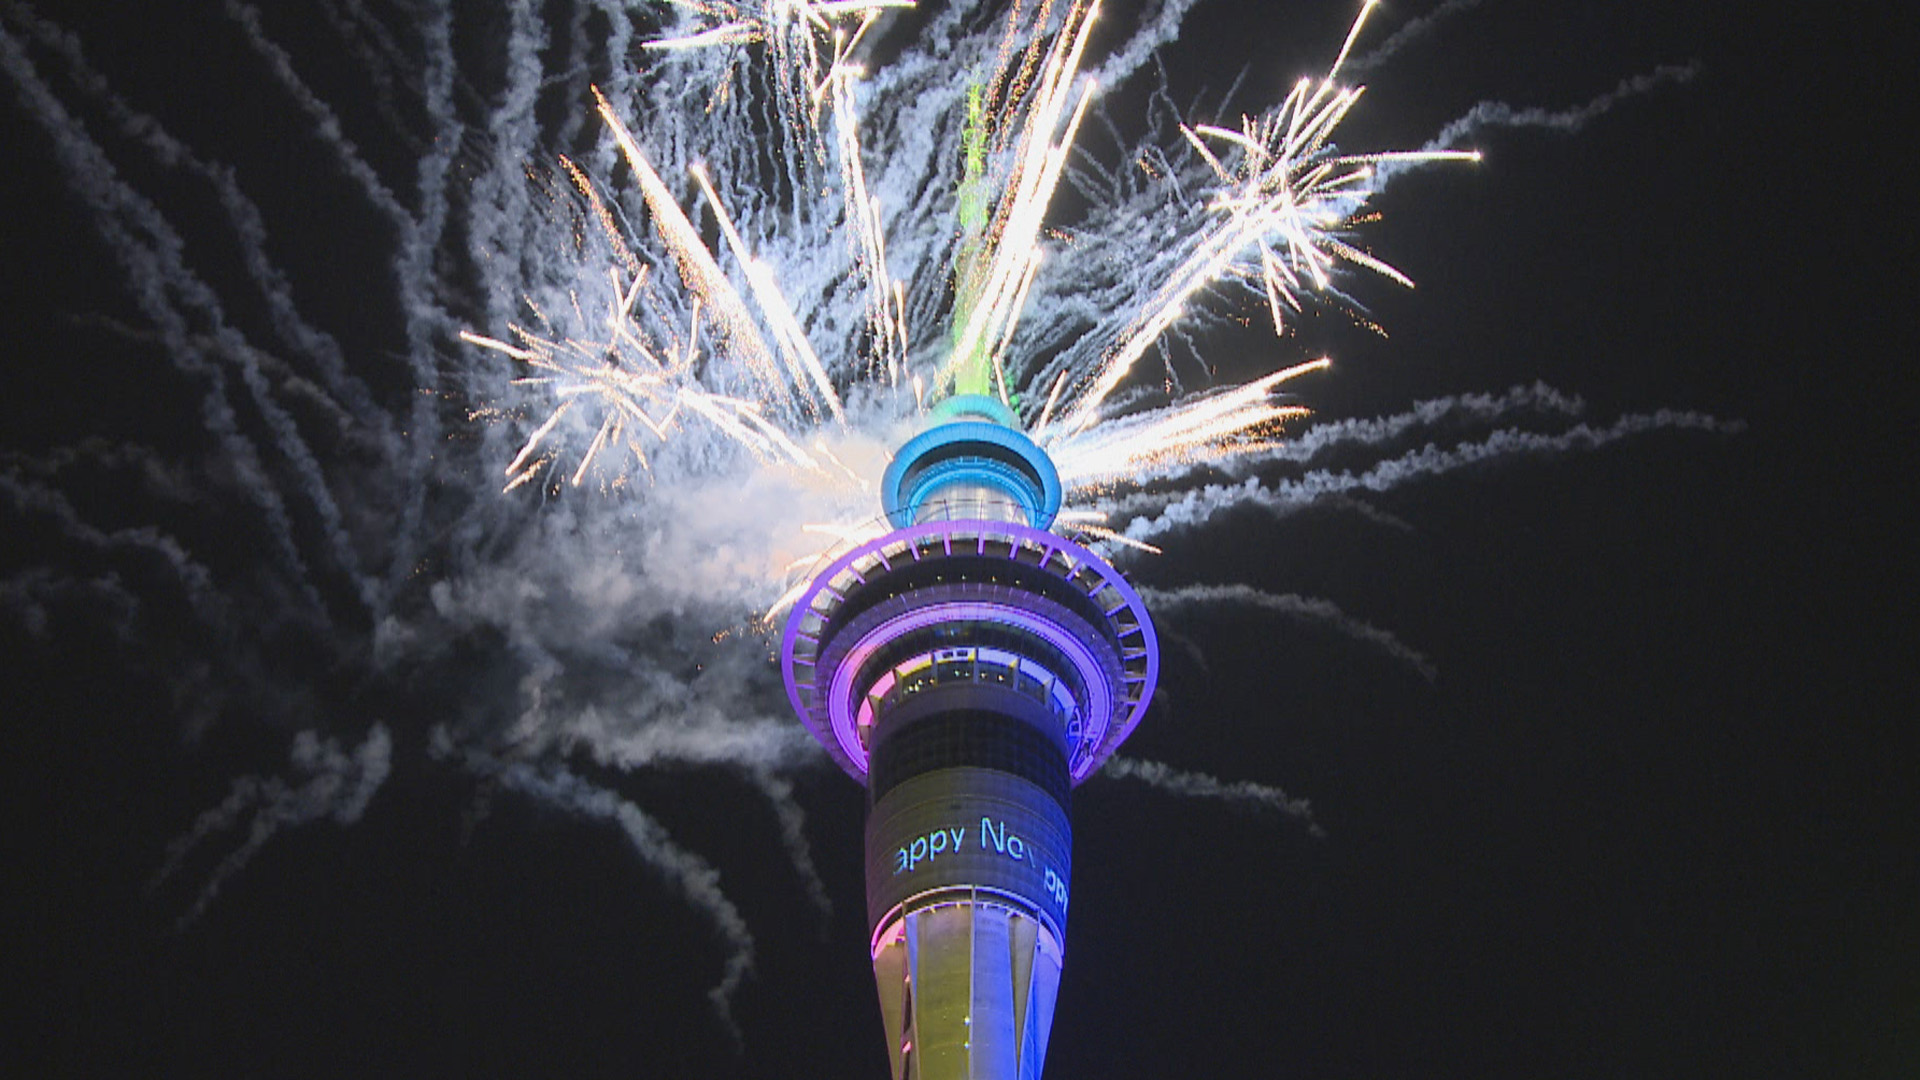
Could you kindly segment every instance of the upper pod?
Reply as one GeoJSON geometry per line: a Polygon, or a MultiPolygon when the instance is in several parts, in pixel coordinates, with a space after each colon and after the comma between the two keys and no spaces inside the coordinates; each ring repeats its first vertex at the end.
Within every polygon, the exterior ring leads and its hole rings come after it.
{"type": "Polygon", "coordinates": [[[944,401],[931,412],[932,426],[903,445],[884,473],[881,492],[884,511],[896,529],[931,521],[959,519],[1009,521],[1047,530],[1062,507],[1062,490],[1058,471],[1045,452],[1017,428],[1017,418],[1003,403],[992,397],[964,394],[944,401]]]}

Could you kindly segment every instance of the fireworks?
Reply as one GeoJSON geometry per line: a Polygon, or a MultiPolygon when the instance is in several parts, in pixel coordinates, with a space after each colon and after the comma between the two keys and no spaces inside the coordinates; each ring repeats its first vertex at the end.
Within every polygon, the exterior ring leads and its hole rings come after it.
{"type": "MultiPolygon", "coordinates": [[[[1069,503],[1058,520],[1102,544],[1141,549],[1234,507],[1296,508],[1381,493],[1502,457],[1583,450],[1658,429],[1731,430],[1710,417],[1664,411],[1587,423],[1577,401],[1543,387],[1422,401],[1399,415],[1287,430],[1305,410],[1281,393],[1328,362],[1286,356],[1241,386],[1192,381],[1198,343],[1221,321],[1268,317],[1279,330],[1354,271],[1406,281],[1354,236],[1390,172],[1465,155],[1452,147],[1485,124],[1570,131],[1693,68],[1662,68],[1569,111],[1482,103],[1413,154],[1350,154],[1334,144],[1360,93],[1339,78],[1361,19],[1328,69],[1271,109],[1182,113],[1154,93],[1143,135],[1088,149],[1082,133],[1138,130],[1101,122],[1101,88],[1137,87],[1150,56],[1175,40],[1188,0],[1159,4],[1139,26],[1096,29],[1097,7],[1070,0],[948,1],[890,29],[890,2],[687,0],[655,41],[657,5],[282,5],[225,0],[170,23],[223,25],[192,58],[143,48],[140,18],[96,46],[25,3],[0,4],[0,76],[46,137],[48,164],[118,276],[81,304],[147,359],[83,401],[108,405],[73,445],[0,467],[8,526],[53,553],[5,582],[32,642],[91,625],[149,666],[189,732],[262,718],[296,737],[285,777],[245,775],[169,856],[161,877],[188,879],[216,833],[242,830],[186,911],[196,915],[278,828],[355,817],[407,752],[619,828],[641,858],[710,919],[725,955],[720,1007],[752,966],[752,939],[709,866],[639,807],[573,770],[725,765],[746,777],[779,815],[788,858],[820,895],[786,773],[815,763],[805,733],[770,717],[764,644],[741,628],[827,547],[864,543],[887,451],[955,391],[996,395],[1060,465],[1069,503]],[[209,92],[258,96],[266,149],[194,110],[209,92]],[[183,84],[142,105],[153,63],[183,84]],[[358,99],[329,101],[344,63],[358,99]],[[122,402],[144,411],[130,431],[113,432],[122,402]],[[104,497],[96,475],[139,477],[104,497]],[[322,317],[345,297],[352,321],[322,317]]],[[[1430,674],[1419,655],[1320,601],[1204,588],[1162,594],[1172,602],[1283,602],[1430,674]]],[[[33,295],[34,312],[67,313],[68,297],[33,295]]],[[[21,266],[66,263],[22,244],[21,266]]]]}
{"type": "Polygon", "coordinates": [[[693,26],[681,33],[669,34],[646,43],[649,50],[676,51],[764,43],[780,78],[779,99],[788,122],[810,122],[817,118],[822,104],[854,49],[885,9],[913,9],[916,0],[762,0],[752,3],[733,3],[722,0],[665,0],[670,5],[692,15],[693,26]],[[850,35],[842,24],[857,17],[858,25],[850,35]]]}
{"type": "MultiPolygon", "coordinates": [[[[520,384],[550,388],[550,407],[508,467],[511,488],[556,465],[550,446],[562,416],[590,401],[598,419],[571,475],[577,485],[610,447],[645,467],[647,438],[664,442],[695,419],[763,461],[818,469],[818,456],[799,449],[812,432],[846,428],[843,394],[870,391],[890,417],[922,412],[947,392],[987,393],[1022,407],[1033,435],[1053,452],[1069,485],[1087,492],[1125,483],[1141,466],[1212,461],[1271,444],[1282,424],[1307,410],[1273,397],[1282,382],[1329,366],[1325,359],[1299,364],[1239,387],[1180,396],[1165,407],[1144,413],[1116,404],[1115,393],[1203,292],[1239,281],[1264,299],[1278,334],[1311,294],[1328,292],[1342,262],[1411,285],[1402,273],[1359,247],[1350,234],[1373,194],[1377,165],[1476,159],[1477,154],[1449,149],[1346,155],[1332,138],[1362,91],[1337,79],[1374,3],[1366,2],[1325,76],[1301,81],[1279,106],[1232,127],[1180,124],[1188,168],[1205,193],[1183,230],[1135,256],[1145,271],[1083,341],[1042,363],[1015,361],[1022,341],[1061,333],[1046,326],[1022,339],[1023,321],[1057,314],[1074,282],[1049,279],[1046,216],[1099,87],[1080,71],[1100,5],[1077,2],[1009,10],[993,52],[950,74],[965,85],[961,146],[904,177],[893,162],[871,164],[862,157],[862,98],[874,99],[851,52],[888,3],[679,4],[698,13],[691,28],[649,44],[684,54],[705,47],[763,43],[778,87],[803,87],[784,114],[794,145],[809,137],[824,104],[831,108],[833,171],[788,161],[784,181],[823,200],[789,216],[815,236],[761,231],[757,240],[792,264],[794,250],[843,240],[849,257],[827,302],[796,303],[736,221],[711,169],[695,164],[687,171],[722,243],[713,251],[611,102],[602,96],[598,111],[638,185],[641,203],[690,300],[678,345],[653,344],[633,310],[655,294],[593,183],[569,164],[575,187],[602,231],[609,260],[605,331],[586,341],[513,329],[517,345],[469,332],[466,341],[504,352],[536,370],[520,384]],[[931,219],[889,205],[884,191],[939,191],[958,158],[963,171],[953,191],[946,247],[898,234],[931,219]],[[810,329],[862,325],[857,342],[833,341],[824,361],[810,329]],[[945,322],[947,333],[913,333],[921,324],[945,322]],[[695,362],[703,328],[713,356],[695,362]],[[822,34],[836,42],[827,54],[816,47],[822,34]],[[859,19],[851,36],[839,22],[859,19]]],[[[1166,218],[1174,208],[1170,185],[1141,192],[1134,217],[1166,218]]],[[[708,68],[722,88],[734,77],[732,55],[708,68]]],[[[734,188],[737,197],[764,206],[766,195],[734,188]]]]}
{"type": "MultiPolygon", "coordinates": [[[[1266,297],[1276,334],[1283,330],[1287,311],[1299,311],[1303,292],[1327,290],[1337,261],[1345,260],[1411,286],[1401,273],[1342,239],[1372,195],[1373,166],[1383,161],[1479,160],[1477,152],[1440,150],[1344,155],[1332,149],[1334,131],[1361,96],[1361,88],[1339,85],[1339,70],[1377,0],[1367,0],[1337,58],[1323,79],[1300,81],[1279,108],[1257,118],[1245,118],[1239,131],[1208,125],[1182,126],[1181,132],[1220,183],[1208,206],[1213,218],[1191,252],[1147,303],[1132,316],[1118,343],[1111,348],[1060,425],[1066,437],[1084,432],[1102,417],[1104,404],[1149,348],[1180,318],[1195,295],[1225,275],[1255,277],[1266,297]],[[1226,144],[1225,159],[1209,148],[1208,139],[1226,144]]],[[[1221,431],[1222,438],[1273,419],[1257,408],[1245,413],[1246,425],[1221,431]]]]}

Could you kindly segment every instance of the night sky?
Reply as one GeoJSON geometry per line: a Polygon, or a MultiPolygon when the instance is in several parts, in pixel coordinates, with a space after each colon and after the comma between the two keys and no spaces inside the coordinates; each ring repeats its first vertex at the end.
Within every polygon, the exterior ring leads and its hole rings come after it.
{"type": "MultiPolygon", "coordinates": [[[[1075,793],[1075,902],[1047,1076],[1406,1078],[1912,1077],[1920,1074],[1920,814],[1912,542],[1904,535],[1914,367],[1911,183],[1886,159],[1915,65],[1877,60],[1916,28],[1812,5],[1786,17],[1700,0],[1536,3],[1489,0],[1442,22],[1376,71],[1344,137],[1358,146],[1417,145],[1481,100],[1569,109],[1664,65],[1694,65],[1692,77],[1625,100],[1575,133],[1497,128],[1475,136],[1484,164],[1408,176],[1383,195],[1366,241],[1419,284],[1352,283],[1384,339],[1325,309],[1286,341],[1226,334],[1215,343],[1223,378],[1330,350],[1334,371],[1294,389],[1322,420],[1391,415],[1425,399],[1543,383],[1584,400],[1588,422],[1681,409],[1745,425],[1737,431],[1655,430],[1588,451],[1510,456],[1378,494],[1278,514],[1247,507],[1162,539],[1165,556],[1121,561],[1140,585],[1239,584],[1328,600],[1429,658],[1434,679],[1312,621],[1231,605],[1165,614],[1161,698],[1124,753],[1310,800],[1321,835],[1280,814],[1098,776],[1075,793]]],[[[31,104],[0,79],[7,378],[0,399],[0,649],[5,657],[9,897],[10,1076],[885,1076],[860,900],[861,789],[820,757],[787,772],[833,912],[820,914],[778,846],[775,811],[740,771],[717,765],[578,771],[635,802],[716,869],[756,941],[755,971],[734,1000],[738,1044],[708,1005],[725,957],[710,922],[631,852],[617,830],[454,770],[429,753],[429,730],[492,693],[513,694],[497,640],[451,642],[430,674],[371,670],[367,646],[246,628],[292,595],[203,423],[203,381],[172,368],[31,104]],[[392,773],[351,826],[325,818],[280,832],[189,926],[176,925],[249,818],[155,884],[171,843],[246,776],[283,776],[297,731],[358,745],[376,719],[392,733],[392,773]],[[75,541],[84,531],[170,536],[209,568],[234,622],[225,636],[205,629],[150,546],[75,541]]],[[[41,1],[31,10],[69,29],[122,95],[234,175],[267,215],[274,251],[313,323],[335,334],[383,409],[412,407],[394,298],[380,295],[391,243],[337,177],[218,6],[41,1]]],[[[1244,101],[1268,102],[1337,47],[1351,4],[1222,2],[1198,6],[1164,62],[1179,98],[1248,70],[1244,101]]],[[[316,15],[278,13],[296,62],[375,162],[403,173],[409,155],[316,15]]],[[[162,203],[215,291],[244,294],[239,258],[206,191],[109,138],[124,180],[162,203]]],[[[344,505],[383,505],[352,444],[318,441],[344,505]]],[[[641,611],[626,632],[671,641],[716,630],[641,611]]],[[[1436,4],[1384,4],[1371,43],[1436,4]]],[[[43,46],[27,45],[59,94],[81,100],[43,46]]],[[[367,3],[382,21],[404,26],[407,3],[367,3]]],[[[482,40],[492,5],[458,3],[482,40]]],[[[10,0],[0,29],[31,42],[10,0]]]]}

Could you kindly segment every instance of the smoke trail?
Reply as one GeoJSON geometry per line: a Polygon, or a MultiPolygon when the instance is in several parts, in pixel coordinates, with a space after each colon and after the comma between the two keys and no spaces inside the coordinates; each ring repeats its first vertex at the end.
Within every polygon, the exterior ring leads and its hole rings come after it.
{"type": "Polygon", "coordinates": [[[821,919],[823,928],[833,909],[832,900],[813,860],[810,845],[805,833],[805,814],[795,799],[792,783],[765,770],[757,770],[747,774],[766,799],[776,814],[783,849],[791,865],[799,876],[811,907],[821,919]]]}
{"type": "MultiPolygon", "coordinates": [[[[1148,462],[1130,469],[1124,481],[1137,486],[1177,480],[1213,467],[1236,473],[1275,463],[1305,464],[1348,447],[1380,447],[1405,437],[1411,432],[1453,424],[1485,423],[1530,414],[1552,417],[1577,417],[1585,411],[1584,400],[1539,382],[1529,386],[1516,386],[1499,395],[1482,393],[1451,395],[1419,402],[1404,412],[1379,418],[1355,418],[1318,422],[1296,436],[1226,455],[1198,453],[1148,462]]],[[[1097,451],[1102,445],[1121,442],[1136,430],[1154,423],[1162,413],[1153,411],[1106,422],[1084,437],[1065,441],[1055,453],[1057,460],[1070,463],[1075,456],[1097,451]]],[[[1115,478],[1095,475],[1092,479],[1107,484],[1115,478]]]]}
{"type": "Polygon", "coordinates": [[[236,631],[234,603],[218,589],[213,572],[171,535],[155,526],[139,525],[105,529],[86,521],[62,492],[42,480],[15,474],[14,468],[52,478],[68,463],[81,461],[138,468],[151,488],[171,497],[182,494],[177,477],[163,474],[144,451],[86,444],[31,465],[0,470],[0,505],[9,520],[6,535],[22,551],[31,549],[41,528],[50,528],[61,558],[53,565],[33,567],[11,574],[0,592],[8,601],[0,606],[30,635],[51,646],[52,608],[65,607],[71,615],[103,617],[115,638],[126,647],[121,658],[136,670],[166,673],[177,718],[189,736],[197,736],[213,721],[230,698],[279,688],[260,674],[252,644],[236,631]],[[177,598],[184,610],[173,608],[167,601],[177,598]]]}
{"type": "Polygon", "coordinates": [[[1342,446],[1377,446],[1393,441],[1416,429],[1436,427],[1446,421],[1489,422],[1523,413],[1536,413],[1551,416],[1574,417],[1584,413],[1585,403],[1579,396],[1566,394],[1541,381],[1528,386],[1516,386],[1500,394],[1480,393],[1450,395],[1418,402],[1405,412],[1382,418],[1355,418],[1317,423],[1299,435],[1249,456],[1249,464],[1273,461],[1307,462],[1342,446]]]}
{"type": "Polygon", "coordinates": [[[1431,661],[1386,631],[1353,617],[1328,600],[1289,594],[1274,594],[1243,585],[1195,585],[1169,589],[1140,589],[1141,595],[1157,614],[1170,614],[1186,608],[1208,605],[1241,604],[1321,623],[1354,640],[1371,646],[1413,669],[1431,683],[1438,674],[1431,661]]]}
{"type": "MultiPolygon", "coordinates": [[[[466,237],[470,255],[478,265],[496,263],[507,268],[525,262],[538,244],[532,233],[541,218],[534,212],[533,191],[525,175],[526,162],[536,159],[541,136],[533,110],[544,76],[539,57],[550,41],[533,5],[514,5],[509,11],[505,53],[505,87],[488,119],[487,140],[493,155],[492,166],[481,171],[469,193],[473,206],[487,211],[475,215],[466,237]]],[[[515,317],[520,298],[511,285],[524,274],[490,274],[485,309],[488,325],[504,325],[515,317]]]]}
{"type": "Polygon", "coordinates": [[[1427,14],[1408,21],[1370,52],[1350,59],[1343,69],[1344,75],[1356,81],[1363,80],[1407,46],[1426,36],[1443,23],[1480,5],[1484,0],[1447,0],[1427,14]]]}
{"type": "Polygon", "coordinates": [[[53,609],[80,609],[90,612],[105,611],[103,618],[120,644],[133,645],[137,641],[135,621],[141,606],[140,598],[125,585],[117,574],[107,573],[89,578],[59,577],[43,567],[19,572],[0,579],[0,613],[29,636],[42,642],[49,640],[53,624],[53,609]]]}
{"type": "Polygon", "coordinates": [[[417,157],[424,154],[426,147],[411,136],[412,126],[400,112],[398,79],[404,77],[409,65],[404,53],[391,32],[372,17],[360,0],[322,0],[320,7],[323,16],[364,72],[377,109],[395,133],[408,140],[417,157]]]}
{"type": "Polygon", "coordinates": [[[1133,74],[1160,49],[1174,42],[1177,38],[1184,18],[1198,0],[1161,0],[1156,9],[1139,17],[1139,28],[1127,42],[1095,71],[1093,78],[1100,86],[1115,86],[1133,74]]]}
{"type": "Polygon", "coordinates": [[[78,39],[43,19],[10,4],[10,12],[31,26],[36,37],[61,56],[78,86],[101,103],[124,136],[146,146],[157,161],[199,177],[213,188],[238,244],[244,268],[266,302],[273,327],[287,345],[316,365],[323,384],[341,408],[385,437],[391,436],[363,381],[354,375],[336,338],[308,322],[298,309],[287,274],[272,262],[268,252],[268,228],[259,206],[242,190],[232,168],[205,160],[165,130],[153,116],[135,108],[111,87],[106,78],[87,61],[78,39]]]}
{"type": "Polygon", "coordinates": [[[728,767],[739,772],[766,798],[778,824],[782,848],[815,910],[824,917],[833,907],[816,868],[804,830],[805,814],[794,799],[792,784],[779,773],[824,762],[824,755],[805,731],[784,717],[741,718],[760,708],[761,694],[752,693],[755,683],[767,677],[756,660],[741,650],[722,654],[693,681],[648,667],[634,670],[622,696],[630,704],[618,711],[594,704],[547,706],[536,684],[525,689],[534,699],[504,739],[524,754],[551,746],[563,751],[583,747],[598,764],[628,772],[680,765],[728,767]]]}
{"type": "Polygon", "coordinates": [[[183,931],[199,919],[231,878],[240,872],[279,831],[329,817],[343,826],[357,822],[391,771],[392,740],[384,725],[375,723],[362,743],[349,754],[332,738],[322,738],[311,730],[298,733],[289,752],[292,769],[307,778],[296,787],[277,777],[241,777],[234,782],[228,798],[200,815],[190,830],[170,843],[165,860],[148,885],[155,889],[177,872],[193,850],[212,836],[238,826],[242,817],[251,814],[245,839],[215,866],[190,907],[177,921],[176,928],[183,931]]]}
{"type": "Polygon", "coordinates": [[[124,137],[147,148],[154,160],[168,167],[182,169],[212,186],[238,243],[244,267],[265,300],[275,328],[285,343],[314,362],[329,393],[352,415],[364,421],[382,421],[363,382],[350,372],[339,344],[331,335],[307,322],[297,308],[288,276],[267,256],[268,230],[259,206],[241,190],[232,169],[204,160],[163,128],[153,116],[135,108],[111,87],[107,79],[86,59],[79,38],[10,0],[4,7],[5,15],[28,28],[36,40],[60,57],[77,87],[100,103],[124,137]]]}
{"type": "Polygon", "coordinates": [[[738,723],[717,718],[725,703],[709,696],[709,691],[680,682],[666,672],[639,672],[632,693],[647,703],[620,718],[594,705],[571,710],[564,716],[523,719],[522,724],[537,724],[545,737],[563,746],[577,742],[587,747],[599,764],[631,770],[662,764],[727,765],[754,771],[782,770],[823,761],[816,743],[790,720],[769,718],[738,723]],[[645,700],[650,691],[661,692],[667,702],[645,700]],[[676,710],[670,701],[685,702],[686,711],[676,710]]]}
{"type": "Polygon", "coordinates": [[[1143,542],[1183,527],[1198,526],[1232,505],[1253,505],[1283,515],[1327,497],[1361,491],[1384,492],[1405,484],[1496,460],[1521,456],[1549,455],[1596,449],[1632,436],[1663,430],[1688,430],[1731,435],[1744,430],[1744,424],[1696,413],[1663,409],[1650,414],[1629,414],[1602,428],[1583,423],[1561,433],[1540,433],[1503,429],[1478,442],[1464,443],[1446,450],[1431,445],[1376,465],[1360,473],[1317,471],[1269,486],[1254,477],[1234,485],[1212,485],[1175,495],[1131,496],[1116,503],[1118,513],[1138,513],[1141,508],[1159,505],[1153,517],[1134,516],[1123,531],[1128,538],[1143,542]]]}
{"type": "Polygon", "coordinates": [[[452,14],[447,0],[439,0],[415,17],[423,51],[420,63],[422,108],[434,128],[428,152],[420,157],[416,178],[419,207],[418,216],[401,229],[393,265],[399,303],[405,317],[406,359],[417,393],[408,412],[405,430],[411,434],[410,453],[395,458],[393,466],[404,471],[409,497],[400,505],[387,583],[393,588],[418,567],[423,526],[426,521],[429,483],[440,434],[441,416],[434,399],[443,387],[437,360],[443,343],[458,335],[454,320],[444,311],[444,286],[437,280],[439,247],[451,220],[450,175],[461,141],[462,126],[451,105],[455,80],[452,14]]]}
{"type": "Polygon", "coordinates": [[[504,787],[539,799],[561,809],[618,826],[635,852],[711,922],[728,949],[720,982],[708,992],[711,1003],[737,1045],[742,1036],[731,1012],[733,995],[753,969],[755,942],[739,910],[721,889],[718,871],[703,859],[679,846],[658,821],[615,793],[585,781],[562,766],[537,767],[523,762],[504,762],[477,751],[455,749],[451,735],[442,727],[433,732],[430,752],[438,760],[453,759],[476,777],[498,780],[504,787]]]}
{"type": "Polygon", "coordinates": [[[1247,781],[1225,781],[1202,773],[1179,770],[1160,762],[1116,756],[1109,759],[1101,768],[1101,775],[1140,782],[1154,789],[1183,798],[1211,799],[1254,808],[1273,810],[1306,826],[1310,835],[1324,837],[1326,832],[1314,820],[1310,804],[1307,800],[1292,797],[1278,787],[1247,781]]]}
{"type": "Polygon", "coordinates": [[[345,175],[359,187],[372,205],[397,226],[404,229],[414,224],[413,217],[377,173],[362,157],[357,146],[347,137],[336,113],[300,77],[288,52],[266,35],[258,9],[239,0],[224,0],[224,11],[241,28],[248,43],[265,62],[276,80],[312,122],[311,132],[332,150],[345,175]]]}
{"type": "Polygon", "coordinates": [[[1349,512],[1372,524],[1409,535],[1417,530],[1410,521],[1385,511],[1367,500],[1355,497],[1337,495],[1328,497],[1321,502],[1324,509],[1349,512]]]}
{"type": "Polygon", "coordinates": [[[178,370],[206,381],[201,418],[223,444],[245,494],[260,512],[276,550],[318,620],[327,620],[327,607],[307,572],[307,562],[294,538],[291,514],[255,444],[243,434],[229,394],[225,366],[235,367],[279,448],[305,482],[303,488],[337,538],[339,518],[315,461],[288,414],[275,402],[246,341],[228,325],[217,295],[184,263],[184,242],[156,207],[124,182],[99,147],[41,79],[18,40],[0,26],[0,64],[54,140],[56,151],[79,194],[92,210],[96,226],[119,261],[143,313],[154,322],[178,370]],[[197,314],[213,326],[212,343],[190,331],[189,311],[197,314]]]}
{"type": "Polygon", "coordinates": [[[817,746],[792,724],[767,722],[750,731],[730,732],[699,731],[662,724],[630,729],[625,735],[586,732],[587,725],[569,723],[562,731],[564,741],[579,737],[597,763],[626,770],[669,767],[679,763],[721,765],[740,774],[765,798],[776,819],[782,851],[806,893],[809,903],[824,919],[833,906],[812,857],[811,846],[805,834],[805,814],[794,797],[793,785],[781,772],[822,760],[817,746]]]}
{"type": "MultiPolygon", "coordinates": [[[[1647,94],[1665,86],[1686,83],[1701,72],[1698,62],[1682,65],[1662,65],[1650,72],[1626,78],[1613,89],[1579,106],[1562,110],[1551,110],[1539,107],[1517,107],[1504,102],[1487,101],[1476,104],[1460,117],[1448,123],[1423,149],[1436,150],[1460,146],[1468,137],[1493,128],[1537,128],[1569,134],[1577,132],[1624,101],[1647,94]]],[[[1382,185],[1415,165],[1391,161],[1382,164],[1377,175],[1382,185]]]]}

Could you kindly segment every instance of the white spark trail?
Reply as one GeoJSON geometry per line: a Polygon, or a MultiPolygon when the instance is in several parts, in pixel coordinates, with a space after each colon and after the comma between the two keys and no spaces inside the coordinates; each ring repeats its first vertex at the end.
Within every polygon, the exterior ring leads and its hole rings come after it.
{"type": "Polygon", "coordinates": [[[691,28],[645,42],[648,50],[674,52],[766,42],[779,83],[777,94],[789,122],[811,120],[826,89],[875,19],[885,11],[912,9],[917,0],[750,0],[741,4],[730,0],[663,0],[668,5],[695,13],[691,28]],[[839,23],[856,17],[860,24],[849,38],[839,23]]]}
{"type": "Polygon", "coordinates": [[[599,98],[599,109],[638,180],[660,236],[672,252],[686,284],[707,308],[717,313],[717,328],[726,333],[733,355],[746,363],[756,376],[761,391],[786,396],[788,385],[780,376],[742,298],[728,280],[671,193],[605,97],[599,98]]]}
{"type": "Polygon", "coordinates": [[[869,193],[861,152],[859,125],[854,103],[853,78],[848,72],[833,80],[831,87],[834,127],[850,237],[868,281],[867,320],[875,342],[876,366],[885,373],[888,385],[898,385],[909,348],[904,313],[898,311],[896,284],[888,270],[885,246],[885,228],[879,199],[869,193]]]}
{"type": "MultiPolygon", "coordinates": [[[[1360,89],[1336,84],[1340,67],[1375,3],[1367,0],[1324,79],[1301,81],[1278,109],[1256,118],[1244,118],[1240,131],[1208,124],[1180,128],[1188,143],[1221,185],[1209,208],[1216,218],[1186,249],[1182,259],[1137,307],[1124,328],[1116,332],[1059,423],[1062,434],[1073,437],[1106,417],[1110,397],[1133,372],[1136,364],[1186,313],[1195,296],[1224,277],[1235,275],[1257,279],[1266,298],[1276,334],[1282,332],[1291,312],[1300,310],[1302,291],[1328,292],[1334,267],[1344,261],[1410,286],[1411,282],[1390,265],[1338,237],[1350,225],[1376,189],[1376,172],[1390,165],[1477,160],[1478,155],[1436,143],[1420,151],[1343,155],[1331,149],[1332,134],[1360,97],[1360,89]],[[1224,157],[1208,148],[1208,138],[1228,146],[1224,157]]],[[[1040,373],[1042,381],[1065,369],[1062,358],[1040,373]]]]}
{"type": "Polygon", "coordinates": [[[1331,362],[1324,358],[1281,370],[1246,385],[1211,394],[1195,395],[1179,404],[1109,422],[1076,434],[1049,446],[1064,485],[1075,489],[1114,479],[1137,480],[1169,459],[1180,462],[1182,468],[1196,468],[1203,462],[1249,451],[1244,436],[1270,432],[1278,423],[1307,414],[1305,407],[1272,403],[1268,400],[1276,386],[1305,374],[1325,370],[1331,362]]]}
{"type": "Polygon", "coordinates": [[[994,213],[995,234],[972,314],[956,339],[949,365],[963,364],[991,343],[1012,335],[1021,314],[1019,303],[1027,294],[1022,285],[1039,256],[1035,241],[1096,85],[1090,79],[1084,84],[1061,135],[1055,139],[1100,4],[1071,6],[1042,71],[1041,81],[1025,123],[1001,205],[994,213]]]}
{"type": "Polygon", "coordinates": [[[809,404],[816,407],[823,400],[837,421],[845,423],[845,415],[831,382],[771,273],[749,251],[703,169],[696,165],[693,174],[716,217],[722,232],[748,279],[754,295],[771,325],[792,381],[808,394],[809,404]]]}

